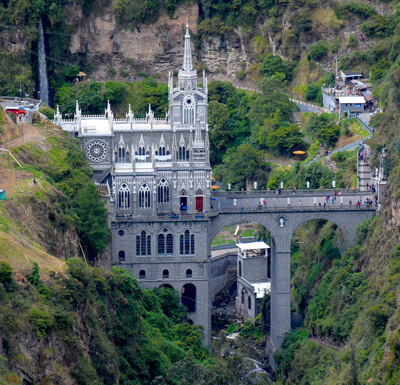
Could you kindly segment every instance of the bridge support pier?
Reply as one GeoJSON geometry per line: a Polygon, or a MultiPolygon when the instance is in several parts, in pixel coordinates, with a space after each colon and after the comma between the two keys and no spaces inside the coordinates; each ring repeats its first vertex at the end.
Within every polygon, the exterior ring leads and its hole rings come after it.
{"type": "Polygon", "coordinates": [[[285,333],[291,329],[291,301],[290,278],[290,251],[278,251],[275,244],[272,241],[271,250],[271,317],[270,323],[271,329],[271,337],[274,349],[278,350],[282,343],[285,333]]]}

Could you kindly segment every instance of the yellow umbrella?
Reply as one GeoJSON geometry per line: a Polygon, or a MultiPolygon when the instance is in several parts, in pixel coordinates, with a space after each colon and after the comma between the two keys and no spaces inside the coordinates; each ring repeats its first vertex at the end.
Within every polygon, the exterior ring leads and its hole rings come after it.
{"type": "Polygon", "coordinates": [[[304,154],[305,154],[305,151],[301,151],[300,150],[292,152],[297,155],[304,154]]]}

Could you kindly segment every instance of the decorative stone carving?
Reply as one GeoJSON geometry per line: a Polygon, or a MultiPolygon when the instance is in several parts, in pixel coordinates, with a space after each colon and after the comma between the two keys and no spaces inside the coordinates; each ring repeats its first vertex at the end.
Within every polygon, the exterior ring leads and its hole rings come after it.
{"type": "Polygon", "coordinates": [[[89,160],[93,162],[100,162],[105,161],[108,155],[108,146],[104,141],[100,140],[91,140],[86,147],[86,153],[89,160]]]}

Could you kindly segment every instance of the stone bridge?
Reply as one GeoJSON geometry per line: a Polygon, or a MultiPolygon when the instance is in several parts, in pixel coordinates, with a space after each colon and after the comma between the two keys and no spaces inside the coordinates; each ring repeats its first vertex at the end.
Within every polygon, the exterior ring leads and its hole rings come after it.
{"type": "Polygon", "coordinates": [[[360,206],[339,204],[330,205],[325,208],[318,204],[311,206],[301,206],[271,207],[224,208],[209,214],[208,243],[208,255],[211,255],[211,243],[218,233],[225,227],[245,221],[249,221],[264,226],[271,233],[271,337],[275,349],[279,349],[285,333],[291,329],[291,314],[290,255],[290,245],[292,236],[298,226],[308,221],[319,219],[331,221],[337,225],[342,234],[345,249],[351,248],[354,243],[356,227],[364,221],[372,218],[376,209],[375,205],[360,206]]]}

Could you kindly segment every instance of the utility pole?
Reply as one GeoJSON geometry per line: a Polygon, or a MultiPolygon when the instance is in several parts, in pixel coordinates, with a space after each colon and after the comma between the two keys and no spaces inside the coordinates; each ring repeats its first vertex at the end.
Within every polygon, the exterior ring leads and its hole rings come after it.
{"type": "Polygon", "coordinates": [[[337,60],[338,58],[336,54],[336,67],[335,78],[335,82],[336,82],[338,75],[337,60]]]}
{"type": "Polygon", "coordinates": [[[22,89],[21,80],[20,83],[20,99],[22,99],[22,89]]]}

